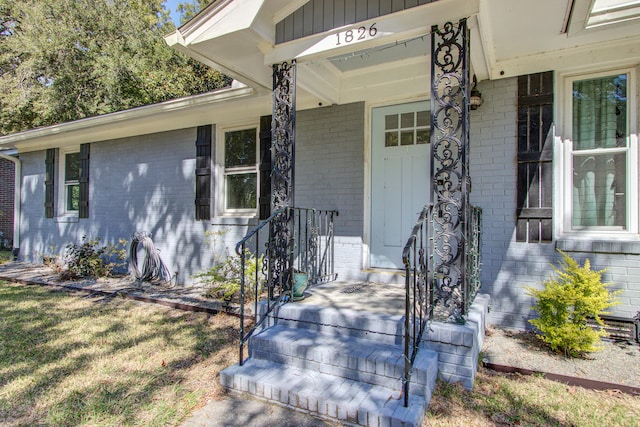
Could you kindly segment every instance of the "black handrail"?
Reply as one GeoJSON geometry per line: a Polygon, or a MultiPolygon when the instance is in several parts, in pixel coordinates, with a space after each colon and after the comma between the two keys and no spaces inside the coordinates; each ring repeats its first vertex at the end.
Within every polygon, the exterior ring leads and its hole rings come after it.
{"type": "Polygon", "coordinates": [[[427,322],[432,317],[433,307],[432,294],[430,284],[432,280],[430,264],[432,255],[431,240],[431,231],[430,222],[434,205],[430,204],[423,208],[407,242],[403,250],[402,258],[405,269],[405,308],[404,331],[404,363],[403,384],[404,406],[408,407],[409,397],[409,386],[412,367],[419,348],[419,344],[427,322]]]}
{"type": "MultiPolygon", "coordinates": [[[[403,250],[402,258],[405,269],[405,287],[404,352],[405,363],[403,376],[404,398],[404,405],[408,407],[411,372],[427,322],[433,319],[437,301],[438,284],[433,271],[434,244],[433,203],[424,207],[403,250]]],[[[472,303],[480,287],[480,270],[481,226],[482,208],[469,205],[468,219],[464,229],[464,236],[466,251],[464,286],[462,293],[463,314],[467,314],[472,303]]]]}
{"type": "Polygon", "coordinates": [[[307,274],[309,285],[324,281],[334,280],[338,277],[334,270],[334,241],[333,224],[338,212],[305,208],[280,208],[255,228],[248,232],[236,245],[236,252],[240,258],[240,326],[239,365],[244,363],[244,347],[255,330],[260,326],[275,307],[279,304],[294,299],[293,282],[294,272],[303,272],[307,274]],[[251,279],[254,304],[253,311],[253,325],[246,330],[245,302],[247,298],[247,259],[256,264],[252,266],[254,276],[251,279]],[[262,313],[258,312],[262,282],[266,287],[266,310],[262,313]],[[260,241],[265,242],[262,248],[260,241]],[[266,232],[267,236],[260,237],[266,232]]]}

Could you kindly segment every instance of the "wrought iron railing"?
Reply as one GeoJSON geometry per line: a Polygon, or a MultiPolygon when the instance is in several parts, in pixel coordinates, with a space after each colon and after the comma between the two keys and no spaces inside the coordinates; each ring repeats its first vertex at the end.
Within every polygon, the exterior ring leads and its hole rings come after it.
{"type": "Polygon", "coordinates": [[[409,391],[409,385],[412,367],[419,348],[420,341],[428,320],[432,317],[433,305],[433,293],[430,285],[433,281],[431,263],[432,265],[432,240],[431,236],[432,228],[431,221],[433,205],[429,204],[424,207],[403,250],[403,261],[405,268],[405,292],[404,355],[405,364],[403,377],[404,397],[404,405],[408,407],[409,391]]]}
{"type": "Polygon", "coordinates": [[[300,208],[280,208],[248,233],[236,246],[236,252],[240,258],[240,328],[239,361],[241,366],[244,361],[244,347],[256,328],[261,325],[274,308],[282,303],[293,300],[294,294],[293,278],[295,273],[304,273],[309,284],[333,280],[337,277],[334,267],[334,218],[339,215],[337,211],[300,208]],[[248,316],[245,312],[245,303],[249,300],[253,300],[253,316],[248,316]],[[259,303],[264,300],[266,306],[264,310],[259,310],[259,303]]]}
{"type": "Polygon", "coordinates": [[[465,253],[466,257],[466,266],[467,288],[464,292],[464,301],[465,305],[464,314],[468,313],[469,309],[475,298],[481,286],[481,280],[480,276],[481,268],[481,238],[482,208],[471,205],[469,211],[468,220],[466,224],[467,248],[465,253]]]}
{"type": "MultiPolygon", "coordinates": [[[[434,204],[429,204],[424,207],[403,250],[403,261],[405,268],[405,281],[404,358],[405,362],[403,378],[404,394],[404,405],[408,406],[411,371],[420,346],[420,341],[429,321],[436,317],[436,311],[440,308],[447,312],[450,307],[439,307],[449,304],[449,300],[440,296],[443,292],[442,287],[446,285],[446,281],[434,272],[434,257],[438,256],[434,248],[434,204]]],[[[480,274],[481,220],[482,212],[481,208],[470,206],[466,224],[464,239],[466,243],[465,260],[465,275],[461,298],[461,307],[455,307],[456,311],[466,315],[480,287],[480,274]]]]}

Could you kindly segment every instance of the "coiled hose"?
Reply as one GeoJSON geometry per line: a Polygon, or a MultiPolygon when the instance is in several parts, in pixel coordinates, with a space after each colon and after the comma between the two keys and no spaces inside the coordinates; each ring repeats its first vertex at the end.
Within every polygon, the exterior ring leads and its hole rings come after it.
{"type": "Polygon", "coordinates": [[[160,258],[158,249],[156,249],[149,233],[145,232],[135,232],[132,236],[129,252],[129,270],[135,276],[138,281],[144,281],[154,283],[167,282],[171,282],[171,273],[167,267],[160,258]],[[138,267],[138,247],[141,244],[146,254],[141,272],[138,267]]]}

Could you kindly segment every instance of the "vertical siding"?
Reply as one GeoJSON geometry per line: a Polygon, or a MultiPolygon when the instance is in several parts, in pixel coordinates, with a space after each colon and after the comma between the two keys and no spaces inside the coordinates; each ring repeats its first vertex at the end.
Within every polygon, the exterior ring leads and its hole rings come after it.
{"type": "Polygon", "coordinates": [[[312,0],[276,24],[276,43],[282,43],[355,23],[433,2],[438,0],[312,0]]]}

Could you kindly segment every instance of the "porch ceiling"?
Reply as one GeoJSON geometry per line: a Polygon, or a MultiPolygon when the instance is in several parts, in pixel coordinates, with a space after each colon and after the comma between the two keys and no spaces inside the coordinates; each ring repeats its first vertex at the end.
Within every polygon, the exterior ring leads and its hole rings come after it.
{"type": "Polygon", "coordinates": [[[298,60],[298,97],[310,106],[318,103],[337,104],[361,100],[398,98],[427,95],[429,78],[429,32],[432,25],[468,17],[471,31],[471,66],[478,79],[493,79],[574,66],[601,61],[623,60],[640,55],[640,21],[634,19],[586,29],[591,10],[591,0],[539,0],[535,1],[491,0],[441,0],[388,15],[276,45],[275,28],[277,22],[304,4],[306,0],[219,0],[167,38],[169,44],[257,89],[272,90],[271,64],[294,59],[298,60]],[[368,30],[375,23],[375,36],[348,43],[344,42],[345,32],[363,27],[368,30]]]}

